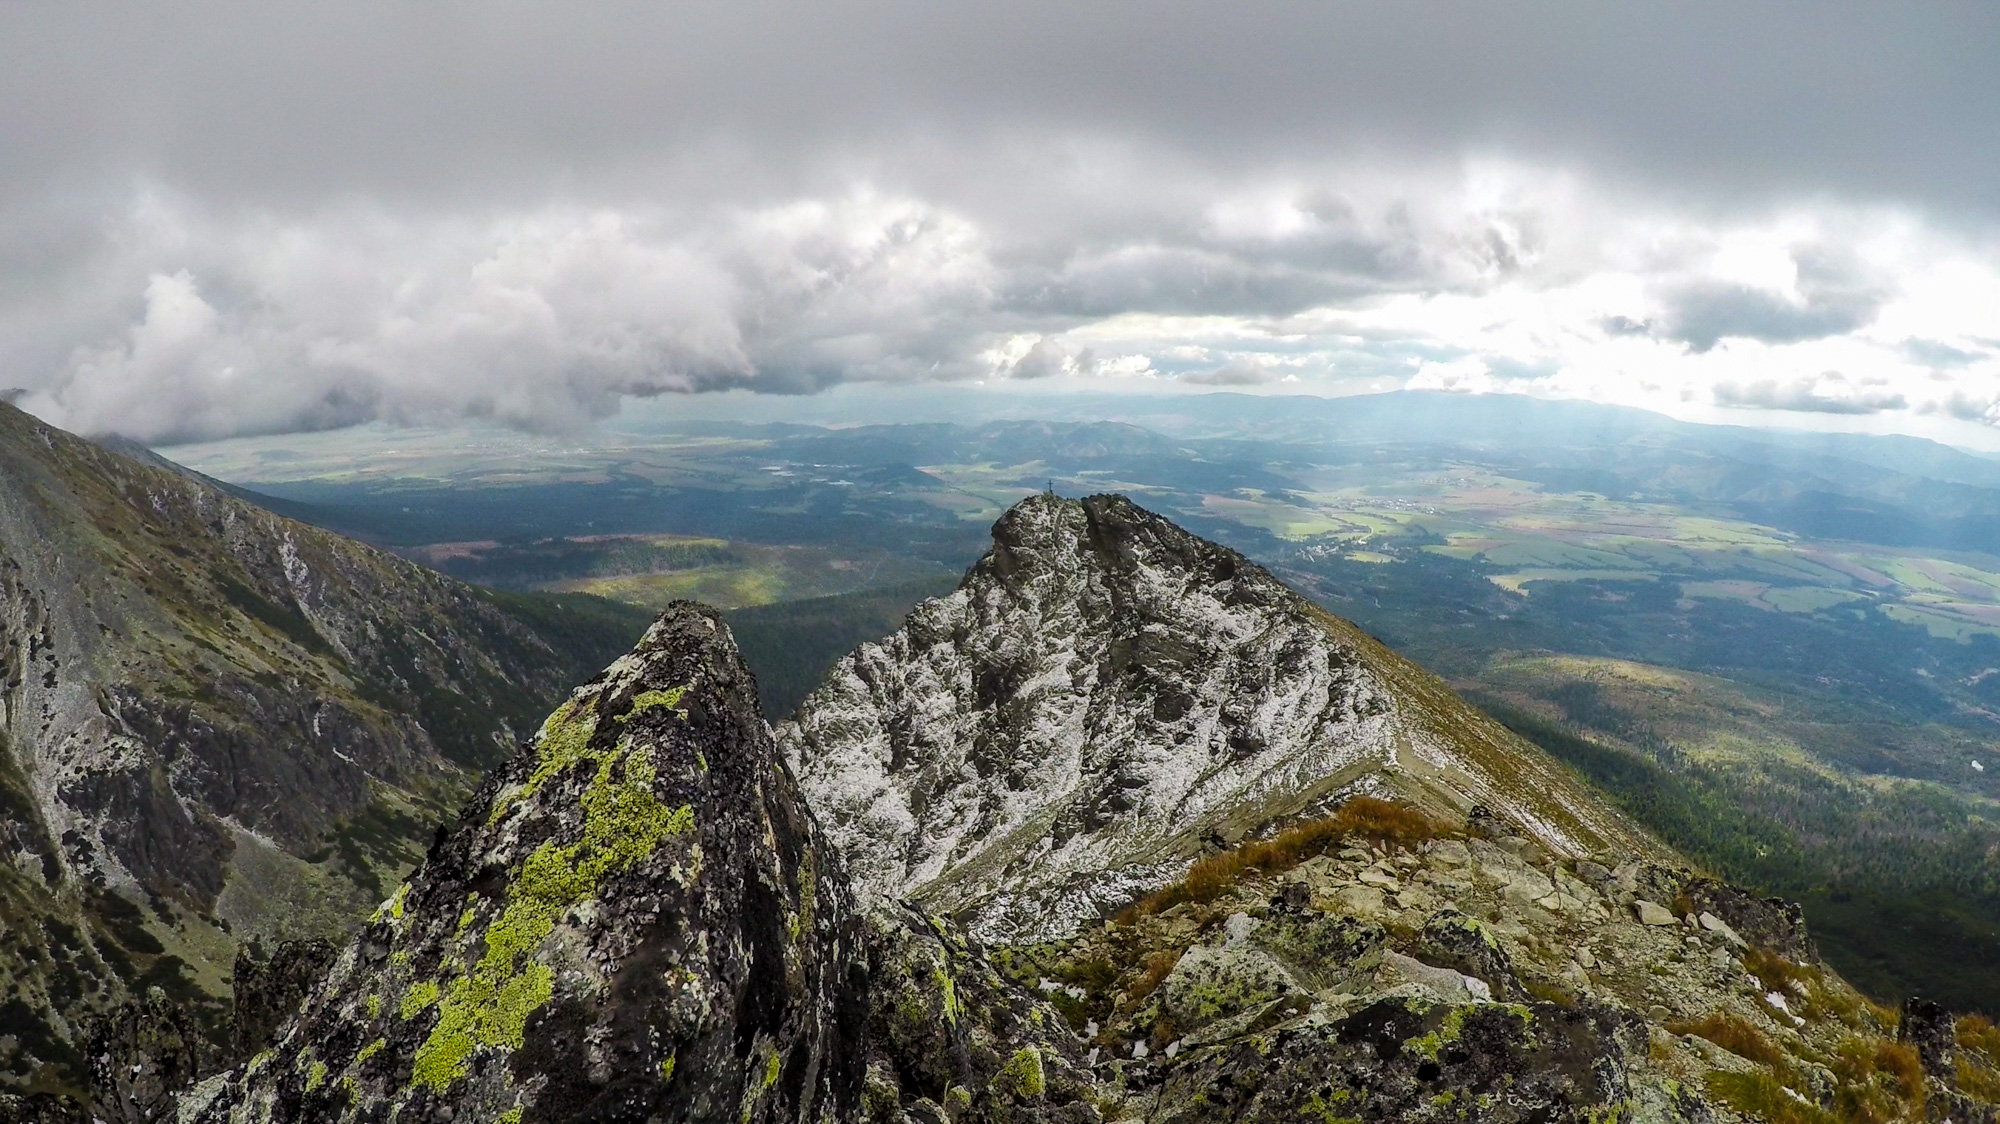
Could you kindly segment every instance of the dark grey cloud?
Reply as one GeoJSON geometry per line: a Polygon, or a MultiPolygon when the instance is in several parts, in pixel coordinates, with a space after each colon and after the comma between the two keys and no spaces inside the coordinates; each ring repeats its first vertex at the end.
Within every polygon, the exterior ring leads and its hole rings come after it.
{"type": "Polygon", "coordinates": [[[1860,387],[1838,394],[1828,392],[1829,383],[1845,391],[1847,380],[1836,372],[1829,372],[1818,380],[1799,380],[1788,382],[1757,380],[1746,383],[1724,382],[1715,385],[1713,396],[1717,405],[1743,409],[1778,410],[1841,415],[1866,415],[1907,408],[1908,402],[1903,394],[1877,387],[1860,387]]]}
{"type": "MultiPolygon", "coordinates": [[[[1992,5],[1455,3],[858,3],[352,3],[307,8],[222,0],[174,8],[0,7],[0,377],[65,425],[133,429],[155,439],[464,415],[561,430],[607,415],[632,396],[737,388],[801,395],[841,382],[1138,376],[1227,385],[1273,369],[1406,374],[1428,347],[1469,355],[1506,312],[1443,311],[1420,323],[1369,318],[1391,302],[1559,291],[1596,271],[1634,279],[1575,298],[1578,323],[1523,334],[1539,341],[1678,339],[1699,354],[1732,337],[1786,345],[1864,328],[1895,295],[1841,231],[1797,238],[1795,287],[1746,286],[1701,264],[1716,231],[1773,222],[1794,204],[1894,211],[1987,253],[2000,222],[2000,69],[1989,64],[2000,12],[1992,5]],[[1264,355],[1211,370],[1209,355],[1264,355]]],[[[1517,339],[1488,365],[1504,382],[1517,339]]],[[[1541,380],[1561,364],[1526,354],[1541,380]]]]}
{"type": "Polygon", "coordinates": [[[1768,290],[1726,283],[1704,282],[1688,286],[1670,297],[1672,312],[1666,334],[1703,353],[1730,337],[1780,343],[1820,338],[1846,332],[1865,324],[1879,303],[1875,300],[1849,297],[1795,301],[1768,290]]]}
{"type": "Polygon", "coordinates": [[[1736,337],[1771,343],[1787,343],[1842,334],[1866,325],[1891,295],[1890,286],[1859,261],[1851,248],[1806,247],[1792,254],[1796,293],[1779,293],[1769,289],[1712,281],[1696,281],[1667,295],[1668,312],[1663,334],[1705,353],[1724,338],[1736,337]]]}
{"type": "MultiPolygon", "coordinates": [[[[886,134],[947,152],[1060,133],[1130,138],[1213,162],[1290,162],[1357,147],[1439,153],[1486,145],[1680,184],[1825,189],[1990,207],[2000,196],[2000,70],[1990,65],[2000,9],[1986,3],[1581,3],[1218,4],[1176,0],[1140,5],[1055,2],[772,4],[349,3],[308,8],[237,1],[112,10],[86,5],[9,5],[0,16],[0,183],[17,192],[138,171],[209,194],[277,198],[414,190],[482,198],[494,182],[559,190],[581,169],[632,167],[637,191],[660,154],[723,167],[745,153],[777,185],[796,173],[772,153],[871,160],[886,134]]],[[[948,158],[921,175],[979,180],[986,169],[948,158]]]]}

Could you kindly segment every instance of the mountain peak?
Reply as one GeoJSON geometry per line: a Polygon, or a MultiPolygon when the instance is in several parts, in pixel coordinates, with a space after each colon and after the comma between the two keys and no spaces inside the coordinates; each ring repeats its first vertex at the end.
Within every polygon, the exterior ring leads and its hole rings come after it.
{"type": "MultiPolygon", "coordinates": [[[[603,1120],[1089,1123],[1372,1119],[1711,1121],[1729,1113],[1790,1119],[1989,1119],[1994,1058],[1940,1010],[1912,1003],[1899,1023],[1817,963],[1796,909],[1647,859],[1659,851],[1530,749],[1499,737],[1438,683],[1235,555],[1117,497],[1042,497],[1017,505],[957,592],[919,608],[897,635],[850,658],[782,736],[806,777],[794,782],[727,630],[710,610],[673,605],[633,651],[570,696],[479,793],[417,871],[351,940],[270,1051],[183,1091],[165,1107],[186,1124],[387,1120],[603,1120]]],[[[106,1054],[102,1067],[139,1078],[146,1068],[106,1054]]]]}
{"type": "Polygon", "coordinates": [[[1023,499],[994,524],[993,545],[954,593],[919,606],[896,635],[846,657],[778,735],[808,795],[864,887],[961,915],[986,940],[1071,931],[1173,877],[1203,852],[1316,815],[1354,794],[1393,795],[1454,821],[1483,805],[1552,852],[1571,857],[1602,851],[1659,853],[1661,849],[1551,760],[1459,700],[1443,684],[1290,590],[1259,566],[1115,494],[1067,500],[1047,493],[1023,499]]]}

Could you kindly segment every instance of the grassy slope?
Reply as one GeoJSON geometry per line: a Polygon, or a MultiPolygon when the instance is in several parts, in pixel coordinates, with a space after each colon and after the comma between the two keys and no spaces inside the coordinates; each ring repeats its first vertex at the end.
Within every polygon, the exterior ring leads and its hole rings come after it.
{"type": "MultiPolygon", "coordinates": [[[[1991,858],[2000,845],[1991,805],[1927,782],[1857,778],[1782,745],[1782,723],[1772,717],[1754,732],[1761,742],[1736,741],[1728,750],[1687,749],[1660,736],[1662,723],[1619,699],[1562,707],[1562,687],[1545,668],[1534,679],[1494,675],[1502,688],[1477,699],[1506,724],[1568,764],[1662,837],[1728,879],[1802,902],[1823,954],[1857,986],[1881,998],[1920,994],[1961,1010],[2000,1010],[2000,895],[1991,858]]],[[[1734,739],[1742,718],[1720,712],[1731,701],[1726,690],[1710,686],[1709,732],[1734,739]]],[[[1685,739],[1699,719],[1685,716],[1671,728],[1685,739]]]]}

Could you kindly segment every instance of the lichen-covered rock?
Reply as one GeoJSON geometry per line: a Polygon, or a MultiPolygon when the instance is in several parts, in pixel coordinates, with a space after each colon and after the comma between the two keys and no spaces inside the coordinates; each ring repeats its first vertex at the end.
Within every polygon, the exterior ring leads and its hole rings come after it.
{"type": "Polygon", "coordinates": [[[1258,948],[1240,944],[1190,947],[1178,960],[1161,987],[1160,998],[1171,1026],[1178,1032],[1195,1031],[1215,1021],[1263,1007],[1286,997],[1303,997],[1303,988],[1275,958],[1258,948]]]}
{"type": "Polygon", "coordinates": [[[1918,997],[1910,997],[1903,1002],[1898,1023],[1898,1039],[1914,1048],[1925,1072],[1932,1077],[1950,1080],[1954,1075],[1955,1030],[1952,1014],[1935,1002],[1918,997]]]}
{"type": "Polygon", "coordinates": [[[1526,993],[1515,975],[1511,961],[1503,946],[1488,926],[1453,909],[1445,909],[1432,914],[1426,921],[1418,939],[1418,953],[1426,962],[1457,971],[1487,983],[1493,997],[1504,999],[1525,998],[1526,993]]]}
{"type": "Polygon", "coordinates": [[[1696,913],[1707,912],[1724,922],[1732,932],[1745,941],[1769,949],[1794,960],[1813,959],[1815,953],[1807,933],[1802,908],[1795,902],[1753,895],[1737,887],[1705,877],[1686,878],[1682,891],[1696,913]]]}
{"type": "Polygon", "coordinates": [[[1379,924],[1336,913],[1326,912],[1298,904],[1293,897],[1281,889],[1279,897],[1253,934],[1256,944],[1285,964],[1293,976],[1312,989],[1328,988],[1341,980],[1354,962],[1386,941],[1386,934],[1379,924]]]}
{"type": "Polygon", "coordinates": [[[82,1103],[65,1094],[39,1093],[25,1095],[0,1093],[0,1124],[95,1124],[93,1116],[82,1103]]]}
{"type": "Polygon", "coordinates": [[[143,999],[127,1004],[95,1021],[89,1043],[90,1115],[108,1124],[138,1124],[171,1118],[174,1095],[178,1090],[215,1069],[222,1053],[188,1007],[154,991],[143,999]]]}
{"type": "Polygon", "coordinates": [[[753,1122],[845,1119],[858,1107],[865,1068],[865,992],[857,925],[836,861],[826,852],[756,709],[754,686],[719,618],[687,602],[670,606],[640,644],[552,714],[533,743],[484,787],[469,813],[352,941],[273,1051],[184,1098],[183,1113],[192,1122],[446,1120],[508,1121],[656,1120],[753,1122]]]}
{"type": "Polygon", "coordinates": [[[1161,1124],[1290,1124],[1299,1120],[1387,1122],[1441,1120],[1586,1122],[1619,1119],[1630,1103],[1629,1056],[1646,1048],[1644,1027],[1633,1017],[1603,1006],[1440,1004],[1390,997],[1338,1020],[1291,1026],[1196,1052],[1169,1072],[1146,1119],[1161,1124]]]}
{"type": "Polygon", "coordinates": [[[862,1119],[871,1124],[957,1119],[1018,1122],[1044,1121],[1088,1124],[1099,1119],[1096,1082],[1082,1066],[1084,1047],[1057,1013],[996,972],[980,947],[954,925],[940,918],[928,918],[905,906],[883,904],[870,912],[865,940],[869,1042],[868,1090],[862,1119]]]}

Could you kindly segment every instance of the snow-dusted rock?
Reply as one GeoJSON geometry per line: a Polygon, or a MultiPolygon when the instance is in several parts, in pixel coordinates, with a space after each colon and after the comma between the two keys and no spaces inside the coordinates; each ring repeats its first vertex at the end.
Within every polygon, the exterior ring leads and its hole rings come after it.
{"type": "Polygon", "coordinates": [[[848,655],[778,735],[810,801],[865,890],[920,899],[928,908],[964,914],[985,940],[1057,937],[1177,875],[1204,846],[1319,813],[1356,792],[1395,796],[1452,819],[1481,803],[1560,856],[1652,846],[1545,756],[1463,703],[1440,682],[1292,591],[1235,552],[1203,540],[1115,495],[1071,501],[1044,494],[1021,502],[994,525],[994,546],[951,595],[919,605],[898,634],[848,655]]]}

